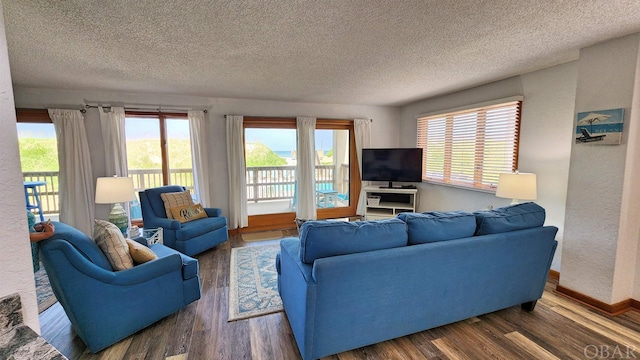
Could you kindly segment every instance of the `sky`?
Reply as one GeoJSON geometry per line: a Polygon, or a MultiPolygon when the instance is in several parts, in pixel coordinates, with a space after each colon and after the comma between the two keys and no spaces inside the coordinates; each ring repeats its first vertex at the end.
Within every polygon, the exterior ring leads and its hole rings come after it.
{"type": "MultiPolygon", "coordinates": [[[[145,119],[138,118],[125,122],[125,129],[127,140],[150,139],[159,139],[159,134],[158,119],[145,119]]],[[[55,138],[55,129],[53,124],[17,123],[18,135],[19,138],[55,138]]],[[[189,139],[189,129],[188,122],[184,120],[175,120],[167,119],[167,131],[172,138],[185,139],[189,139]]]]}
{"type": "Polygon", "coordinates": [[[47,124],[25,123],[17,123],[18,137],[21,138],[27,137],[34,138],[55,138],[55,130],[53,124],[47,124]]]}
{"type": "MultiPolygon", "coordinates": [[[[250,129],[245,129],[245,142],[261,142],[274,151],[290,151],[296,149],[296,129],[250,129]]],[[[330,150],[333,145],[333,130],[316,130],[316,150],[330,150]]]]}
{"type": "Polygon", "coordinates": [[[581,120],[592,114],[598,118],[598,120],[593,122],[594,125],[600,124],[623,123],[624,109],[610,109],[608,110],[603,110],[582,112],[577,114],[578,125],[584,125],[589,123],[580,122],[581,120]],[[604,118],[597,115],[605,115],[604,118]]]}

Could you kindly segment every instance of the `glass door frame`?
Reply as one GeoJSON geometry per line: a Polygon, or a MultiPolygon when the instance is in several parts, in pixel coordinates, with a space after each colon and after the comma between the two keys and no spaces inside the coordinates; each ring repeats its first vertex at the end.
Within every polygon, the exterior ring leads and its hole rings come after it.
{"type": "MultiPolygon", "coordinates": [[[[351,217],[356,216],[357,202],[361,187],[361,183],[357,156],[356,151],[353,120],[343,119],[326,119],[318,118],[316,121],[316,130],[349,130],[349,206],[330,208],[316,208],[317,219],[321,219],[351,217]]],[[[295,224],[296,212],[282,212],[284,213],[253,215],[248,216],[248,229],[255,231],[282,228],[294,228],[295,224]]],[[[274,117],[263,117],[245,116],[243,119],[243,134],[245,129],[250,128],[291,129],[296,129],[296,118],[274,117]]]]}

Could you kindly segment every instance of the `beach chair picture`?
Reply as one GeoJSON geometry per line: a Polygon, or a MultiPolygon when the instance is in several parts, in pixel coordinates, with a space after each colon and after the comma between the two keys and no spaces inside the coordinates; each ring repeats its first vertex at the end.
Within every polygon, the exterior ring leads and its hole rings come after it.
{"type": "Polygon", "coordinates": [[[624,113],[624,108],[619,109],[603,110],[578,113],[577,117],[576,134],[576,143],[587,143],[607,145],[611,145],[620,144],[622,136],[624,113]]]}

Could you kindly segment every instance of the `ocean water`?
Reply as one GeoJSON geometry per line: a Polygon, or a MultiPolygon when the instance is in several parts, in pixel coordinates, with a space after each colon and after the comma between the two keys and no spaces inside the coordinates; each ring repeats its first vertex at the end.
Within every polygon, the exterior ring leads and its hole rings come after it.
{"type": "Polygon", "coordinates": [[[273,151],[279,156],[285,158],[292,157],[292,151],[294,150],[284,150],[282,151],[273,151]]]}
{"type": "MultiPolygon", "coordinates": [[[[272,151],[277,154],[279,156],[285,158],[291,158],[292,156],[292,152],[296,151],[294,150],[282,150],[274,151],[276,150],[272,151]]],[[[323,150],[325,154],[329,151],[330,151],[330,149],[327,149],[323,150]]],[[[319,151],[321,150],[316,150],[319,151]]]]}

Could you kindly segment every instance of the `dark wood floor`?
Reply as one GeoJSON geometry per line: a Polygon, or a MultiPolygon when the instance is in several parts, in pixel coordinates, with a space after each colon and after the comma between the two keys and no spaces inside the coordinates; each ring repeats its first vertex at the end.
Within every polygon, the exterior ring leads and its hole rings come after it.
{"type": "MultiPolygon", "coordinates": [[[[362,359],[382,360],[395,359],[569,359],[640,358],[640,312],[632,311],[616,317],[609,317],[553,292],[558,281],[551,279],[547,283],[546,291],[533,312],[529,313],[515,307],[325,358],[333,360],[362,359]]],[[[230,241],[199,256],[203,298],[193,304],[97,354],[90,354],[83,343],[75,334],[60,305],[56,304],[40,315],[42,336],[70,359],[168,359],[172,360],[197,359],[299,359],[300,355],[285,314],[279,313],[227,323],[230,249],[234,247],[261,245],[278,241],[244,242],[240,236],[233,236],[230,241]]]]}

